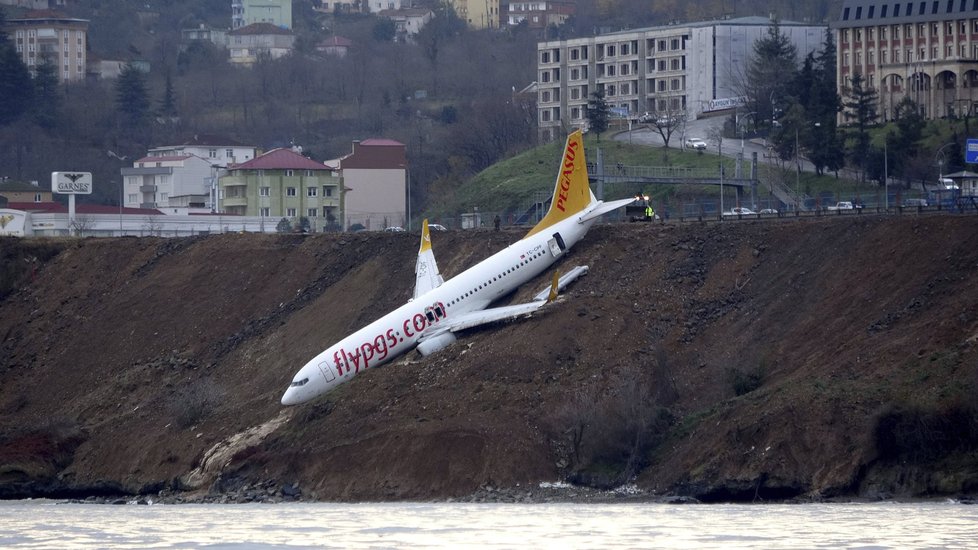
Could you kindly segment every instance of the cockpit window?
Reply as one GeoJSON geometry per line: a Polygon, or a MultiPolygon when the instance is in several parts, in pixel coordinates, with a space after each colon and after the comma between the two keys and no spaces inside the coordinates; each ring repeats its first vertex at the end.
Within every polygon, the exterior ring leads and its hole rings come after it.
{"type": "Polygon", "coordinates": [[[305,378],[297,381],[293,381],[290,385],[290,387],[299,387],[304,385],[309,382],[309,378],[305,378]]]}

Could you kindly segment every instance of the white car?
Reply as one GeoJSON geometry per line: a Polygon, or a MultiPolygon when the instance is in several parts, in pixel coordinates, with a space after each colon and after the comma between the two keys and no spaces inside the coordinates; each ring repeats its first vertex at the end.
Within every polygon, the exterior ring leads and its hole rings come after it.
{"type": "Polygon", "coordinates": [[[738,216],[753,215],[756,213],[749,208],[743,207],[736,207],[728,211],[723,213],[723,216],[727,217],[738,216]]]}
{"type": "Polygon", "coordinates": [[[446,227],[440,224],[433,224],[429,223],[428,226],[430,231],[447,231],[446,227]]]}
{"type": "Polygon", "coordinates": [[[766,209],[761,209],[758,214],[769,214],[776,215],[780,213],[777,209],[769,208],[764,208],[766,209]]]}
{"type": "Polygon", "coordinates": [[[405,229],[401,227],[397,226],[391,226],[384,229],[385,232],[405,232],[405,229]]]}
{"type": "Polygon", "coordinates": [[[707,143],[703,140],[699,138],[687,138],[685,142],[685,147],[689,149],[704,150],[707,148],[707,143]]]}

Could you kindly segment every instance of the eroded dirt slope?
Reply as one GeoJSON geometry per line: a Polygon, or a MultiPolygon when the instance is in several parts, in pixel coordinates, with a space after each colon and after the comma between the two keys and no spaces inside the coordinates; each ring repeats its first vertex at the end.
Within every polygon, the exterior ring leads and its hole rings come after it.
{"type": "MultiPolygon", "coordinates": [[[[589,264],[592,272],[569,288],[563,300],[535,318],[476,330],[450,348],[424,359],[414,355],[362,375],[322,400],[283,411],[279,398],[299,366],[333,342],[402,303],[411,294],[417,236],[398,234],[298,236],[226,235],[184,239],[94,239],[60,242],[0,240],[4,262],[39,257],[35,276],[21,269],[0,307],[0,496],[136,493],[165,490],[231,491],[263,481],[309,498],[340,500],[462,497],[485,487],[522,487],[560,478],[601,488],[632,480],[645,490],[719,500],[807,496],[959,494],[978,491],[978,283],[978,221],[972,217],[932,216],[672,226],[627,224],[596,226],[561,265],[589,264]]],[[[432,239],[442,273],[448,277],[523,236],[517,231],[439,232],[432,239]]],[[[546,285],[543,278],[517,293],[523,299],[546,285]]]]}

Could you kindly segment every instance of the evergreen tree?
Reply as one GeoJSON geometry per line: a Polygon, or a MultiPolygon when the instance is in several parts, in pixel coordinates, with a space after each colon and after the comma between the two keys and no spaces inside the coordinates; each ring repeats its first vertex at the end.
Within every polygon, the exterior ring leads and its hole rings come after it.
{"type": "Polygon", "coordinates": [[[865,170],[870,147],[870,137],[868,131],[870,126],[875,125],[877,118],[876,110],[878,95],[876,91],[872,88],[864,86],[864,80],[861,74],[857,73],[852,77],[851,86],[846,89],[847,100],[843,104],[844,109],[843,113],[846,119],[854,122],[853,131],[850,137],[850,144],[848,151],[852,163],[865,170]]]}
{"type": "Polygon", "coordinates": [[[144,73],[131,64],[127,64],[123,68],[115,86],[117,108],[123,117],[124,124],[131,127],[137,127],[145,124],[148,118],[150,104],[146,84],[146,78],[144,73]]]}
{"type": "Polygon", "coordinates": [[[791,75],[798,73],[797,50],[786,35],[780,32],[779,21],[774,21],[768,29],[768,35],[754,43],[753,51],[746,70],[745,80],[740,84],[750,107],[755,113],[755,120],[776,120],[776,108],[789,102],[791,95],[791,75]]]}
{"type": "Polygon", "coordinates": [[[171,74],[169,70],[167,70],[165,76],[165,85],[164,94],[159,107],[159,115],[166,119],[171,119],[178,116],[172,83],[171,74]]]}
{"type": "MultiPolygon", "coordinates": [[[[13,45],[7,38],[6,34],[0,30],[0,99],[0,126],[8,124],[16,120],[29,109],[33,92],[33,88],[30,74],[13,45]]],[[[0,8],[0,29],[5,25],[5,12],[0,8]]]]}
{"type": "Polygon", "coordinates": [[[602,89],[599,89],[592,93],[586,108],[586,118],[588,122],[589,131],[595,133],[598,139],[600,139],[600,134],[608,129],[609,125],[609,108],[602,89]]]}
{"type": "Polygon", "coordinates": [[[50,130],[58,125],[62,112],[62,104],[61,91],[57,74],[57,68],[50,58],[45,58],[43,63],[37,66],[33,80],[34,95],[31,107],[31,116],[34,122],[43,128],[50,130]]]}

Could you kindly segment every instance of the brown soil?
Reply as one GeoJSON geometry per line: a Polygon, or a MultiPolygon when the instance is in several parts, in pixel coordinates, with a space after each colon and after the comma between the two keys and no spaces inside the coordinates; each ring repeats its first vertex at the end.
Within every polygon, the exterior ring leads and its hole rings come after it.
{"type": "MultiPolygon", "coordinates": [[[[227,493],[265,486],[273,493],[325,500],[432,499],[465,497],[491,487],[509,489],[564,479],[602,489],[631,481],[647,493],[690,495],[705,500],[954,495],[978,491],[978,219],[941,216],[679,225],[612,224],[595,227],[560,266],[588,264],[592,272],[569,288],[562,300],[534,318],[473,330],[455,345],[426,359],[414,354],[363,375],[312,404],[283,408],[278,400],[299,366],[328,345],[400,304],[411,295],[417,235],[404,234],[273,236],[236,234],[183,239],[0,240],[0,258],[7,264],[0,287],[14,289],[0,301],[0,497],[178,492],[227,493]]],[[[440,232],[432,237],[441,270],[448,277],[523,236],[515,231],[440,232]]],[[[545,286],[549,274],[516,293],[521,300],[545,286]]]]}

